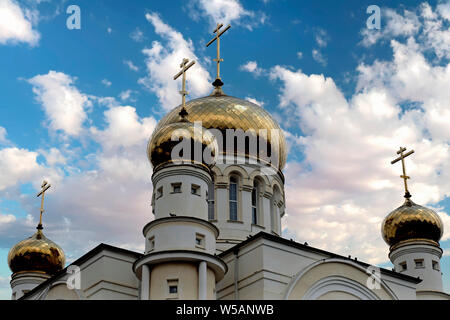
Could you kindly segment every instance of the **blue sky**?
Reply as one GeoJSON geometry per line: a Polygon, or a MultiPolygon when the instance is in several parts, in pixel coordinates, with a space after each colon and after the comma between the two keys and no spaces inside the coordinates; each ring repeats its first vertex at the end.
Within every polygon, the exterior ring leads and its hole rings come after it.
{"type": "Polygon", "coordinates": [[[188,78],[189,98],[210,94],[215,71],[213,47],[205,48],[216,22],[230,23],[233,27],[223,37],[222,45],[224,90],[227,94],[255,101],[272,113],[286,132],[289,148],[288,164],[285,168],[287,215],[283,222],[285,234],[320,248],[388,267],[387,246],[381,238],[380,227],[383,217],[402,203],[402,182],[398,177],[401,168],[389,163],[400,145],[417,150],[407,164],[413,201],[438,211],[446,227],[441,245],[444,250],[442,265],[446,290],[450,291],[450,199],[449,107],[450,65],[450,1],[380,1],[376,3],[381,9],[381,30],[368,30],[366,8],[374,1],[227,1],[72,1],[0,0],[0,14],[7,15],[0,23],[0,297],[9,299],[9,270],[6,259],[9,248],[15,243],[31,235],[37,222],[39,202],[35,194],[44,177],[52,183],[44,219],[46,234],[65,249],[70,262],[101,242],[136,250],[142,250],[141,227],[151,219],[151,168],[145,156],[146,144],[156,123],[166,112],[179,103],[178,84],[171,80],[184,56],[197,61],[188,78]],[[68,30],[66,9],[72,3],[81,8],[81,30],[68,30]]]}

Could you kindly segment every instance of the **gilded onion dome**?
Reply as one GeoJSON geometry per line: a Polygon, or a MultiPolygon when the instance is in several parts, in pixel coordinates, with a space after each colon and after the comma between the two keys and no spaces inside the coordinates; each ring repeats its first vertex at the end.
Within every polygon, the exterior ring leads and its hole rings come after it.
{"type": "Polygon", "coordinates": [[[38,229],[34,235],[18,243],[10,249],[8,256],[8,264],[13,273],[24,272],[40,272],[52,275],[64,268],[65,262],[65,255],[62,249],[55,243],[43,235],[42,229],[38,229]]]}
{"type": "MultiPolygon", "coordinates": [[[[267,145],[266,149],[271,156],[271,152],[276,152],[278,160],[277,169],[282,170],[286,162],[286,144],[284,135],[278,124],[267,111],[252,102],[226,95],[220,92],[208,96],[192,100],[186,103],[185,107],[188,114],[187,119],[191,122],[201,121],[201,125],[207,129],[217,129],[221,131],[223,138],[226,139],[226,129],[232,129],[236,130],[241,129],[245,132],[248,132],[256,138],[255,141],[265,141],[267,145]],[[273,143],[271,133],[272,129],[278,133],[278,143],[273,143]],[[247,131],[251,129],[255,130],[253,132],[247,131]]],[[[161,128],[179,121],[179,116],[182,106],[180,105],[168,113],[158,124],[155,130],[156,135],[161,128]]],[[[233,153],[237,154],[237,150],[219,150],[219,153],[233,153]]],[[[227,144],[224,139],[222,145],[226,148],[227,144]]],[[[147,151],[153,152],[153,147],[147,151]]]]}
{"type": "Polygon", "coordinates": [[[392,246],[404,241],[419,240],[428,240],[439,246],[439,241],[443,234],[443,223],[437,213],[430,209],[416,204],[410,198],[406,198],[405,203],[401,206],[390,213],[384,220],[382,224],[382,235],[386,243],[392,246]]]}
{"type": "Polygon", "coordinates": [[[215,153],[218,149],[216,140],[214,135],[201,126],[197,126],[193,123],[183,120],[181,121],[160,126],[154,132],[149,142],[147,149],[147,153],[150,161],[154,169],[164,164],[171,163],[177,160],[205,165],[209,166],[214,164],[215,153]],[[190,155],[179,152],[173,148],[186,139],[190,140],[190,155]],[[196,154],[201,145],[202,154],[196,154]],[[203,156],[206,154],[211,155],[210,160],[203,156]],[[175,151],[173,156],[171,153],[175,151]]]}

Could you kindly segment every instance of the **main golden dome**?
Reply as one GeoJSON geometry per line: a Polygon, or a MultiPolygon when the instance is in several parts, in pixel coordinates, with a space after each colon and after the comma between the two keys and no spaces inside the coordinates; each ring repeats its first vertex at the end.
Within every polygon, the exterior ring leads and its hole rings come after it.
{"type": "Polygon", "coordinates": [[[33,236],[18,243],[10,249],[8,256],[8,264],[13,273],[22,272],[41,272],[52,275],[64,268],[65,260],[65,255],[63,251],[56,243],[45,237],[41,229],[39,229],[33,236]]]}
{"type": "MultiPolygon", "coordinates": [[[[272,150],[278,154],[278,162],[277,169],[282,170],[285,164],[287,155],[285,137],[279,125],[266,110],[255,104],[249,101],[222,94],[212,94],[212,95],[192,100],[186,103],[187,119],[191,122],[201,121],[201,125],[207,129],[217,129],[223,132],[227,129],[242,129],[244,132],[250,129],[255,130],[257,138],[261,137],[258,133],[262,130],[266,130],[269,149],[272,145],[271,136],[271,130],[276,130],[279,134],[279,138],[277,150],[272,150]]],[[[179,122],[179,116],[181,105],[172,110],[160,120],[154,132],[154,136],[163,127],[169,124],[179,122]]],[[[150,147],[147,152],[153,152],[150,147]]],[[[226,148],[226,143],[221,144],[226,148]]],[[[218,152],[224,153],[222,149],[218,152]]],[[[151,154],[147,155],[151,158],[151,154]]]]}
{"type": "Polygon", "coordinates": [[[444,228],[442,221],[436,212],[428,208],[418,205],[408,198],[407,197],[404,204],[390,213],[384,220],[382,224],[382,232],[383,238],[388,245],[393,246],[403,241],[410,240],[423,239],[431,241],[438,245],[439,241],[442,237],[444,228]]]}

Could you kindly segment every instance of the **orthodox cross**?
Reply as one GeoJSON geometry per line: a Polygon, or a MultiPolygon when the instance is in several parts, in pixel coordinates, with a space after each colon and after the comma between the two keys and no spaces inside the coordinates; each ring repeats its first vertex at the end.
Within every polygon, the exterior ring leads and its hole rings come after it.
{"type": "Polygon", "coordinates": [[[215,81],[213,84],[214,86],[219,87],[223,85],[223,82],[221,81],[220,74],[220,62],[223,62],[224,60],[220,58],[220,38],[227,30],[231,28],[230,24],[224,29],[221,32],[220,30],[223,26],[224,25],[218,23],[216,29],[212,32],[217,34],[216,35],[216,36],[206,44],[206,48],[207,47],[217,40],[217,59],[213,59],[213,61],[217,62],[217,76],[215,81]]]}
{"type": "Polygon", "coordinates": [[[39,222],[37,229],[39,230],[41,230],[43,229],[42,224],[42,216],[44,212],[44,200],[45,192],[52,186],[46,182],[48,181],[43,181],[43,183],[41,186],[41,191],[38,193],[37,197],[43,196],[41,198],[40,219],[39,222]]]}
{"type": "Polygon", "coordinates": [[[184,58],[181,64],[180,63],[180,68],[182,68],[182,70],[174,76],[174,80],[178,79],[182,74],[182,91],[181,89],[180,93],[182,96],[182,108],[179,114],[182,118],[184,121],[187,114],[187,112],[185,108],[185,98],[188,93],[186,90],[186,71],[190,68],[195,64],[195,61],[191,61],[189,64],[189,59],[184,58]]]}
{"type": "Polygon", "coordinates": [[[400,176],[404,181],[405,194],[405,198],[409,198],[412,196],[411,195],[408,190],[407,181],[410,177],[406,175],[405,163],[404,159],[415,152],[413,149],[405,154],[403,153],[408,149],[401,147],[400,148],[398,152],[397,150],[397,154],[400,155],[399,157],[392,161],[391,160],[391,164],[395,164],[397,162],[401,160],[402,161],[402,165],[403,175],[400,176]]]}

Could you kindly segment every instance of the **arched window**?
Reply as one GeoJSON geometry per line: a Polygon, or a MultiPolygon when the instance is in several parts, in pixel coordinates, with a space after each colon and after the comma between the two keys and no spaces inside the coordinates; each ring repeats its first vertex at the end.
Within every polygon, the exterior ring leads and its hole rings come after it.
{"type": "Polygon", "coordinates": [[[259,206],[259,184],[255,179],[252,191],[252,224],[258,224],[259,220],[258,218],[260,209],[259,206]]]}
{"type": "Polygon", "coordinates": [[[230,177],[229,194],[229,208],[230,220],[233,221],[237,221],[238,219],[238,180],[235,176],[230,177]]]}

